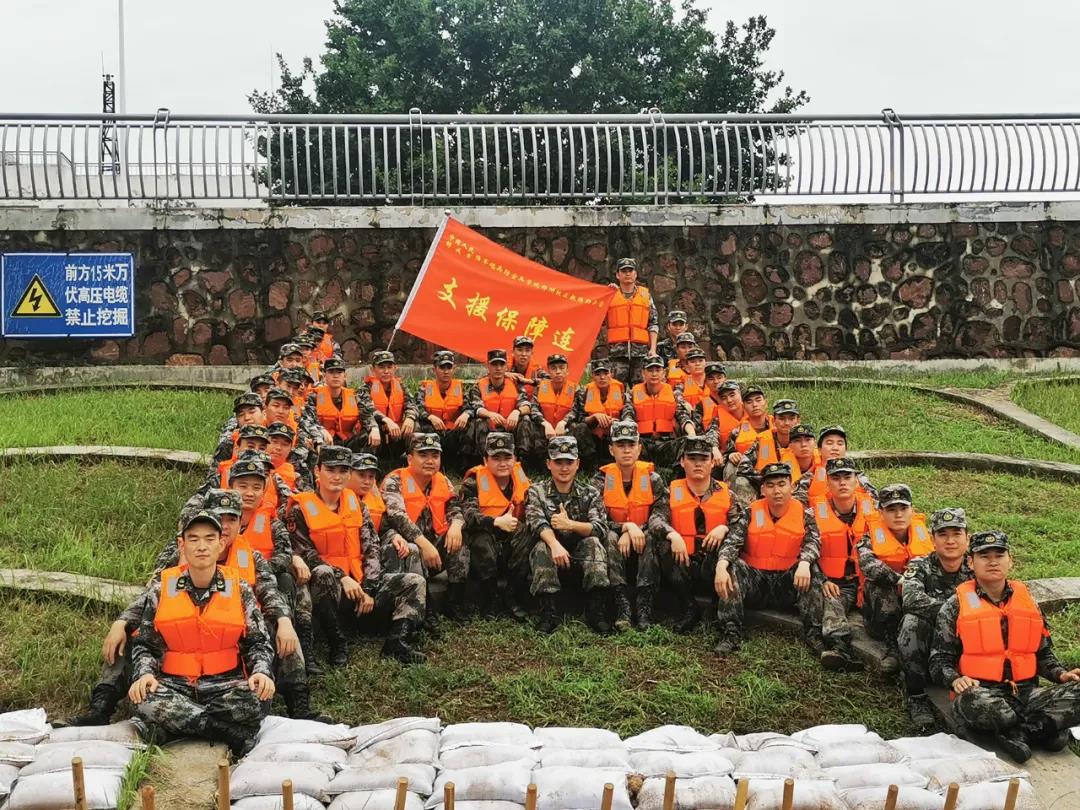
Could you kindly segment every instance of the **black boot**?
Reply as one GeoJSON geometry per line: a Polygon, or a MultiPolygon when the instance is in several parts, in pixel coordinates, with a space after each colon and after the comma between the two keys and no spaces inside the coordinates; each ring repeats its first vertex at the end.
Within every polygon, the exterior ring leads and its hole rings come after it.
{"type": "Polygon", "coordinates": [[[510,578],[504,592],[506,610],[514,620],[521,622],[527,621],[528,616],[528,609],[525,600],[529,590],[528,583],[520,579],[510,578]]]}
{"type": "Polygon", "coordinates": [[[997,734],[995,739],[998,746],[1016,763],[1021,764],[1031,757],[1031,749],[1020,727],[1016,727],[1007,731],[1002,731],[997,734]]]}
{"type": "Polygon", "coordinates": [[[319,616],[328,645],[328,663],[333,668],[340,668],[346,666],[348,662],[348,643],[340,621],[336,603],[325,601],[320,604],[319,616]]]}
{"type": "Polygon", "coordinates": [[[738,651],[741,645],[742,640],[742,636],[740,628],[734,624],[728,623],[721,627],[719,633],[717,642],[714,648],[714,653],[720,657],[725,657],[738,651]]]}
{"type": "Polygon", "coordinates": [[[97,726],[108,725],[123,695],[124,694],[109,684],[99,683],[94,686],[92,691],[88,709],[85,713],[61,722],[54,723],[55,727],[76,726],[97,726]]]}
{"type": "Polygon", "coordinates": [[[639,629],[645,630],[653,625],[653,609],[655,594],[655,590],[651,587],[639,587],[636,594],[637,608],[637,625],[639,629]]]}
{"type": "Polygon", "coordinates": [[[680,599],[683,605],[683,609],[682,614],[676,622],[674,629],[676,633],[684,635],[690,633],[697,626],[701,619],[702,613],[701,609],[691,590],[687,587],[680,594],[680,599]]]}
{"type": "Polygon", "coordinates": [[[250,738],[238,730],[236,726],[225,723],[216,719],[207,719],[204,733],[206,738],[212,741],[225,743],[229,748],[235,759],[239,760],[247,754],[254,746],[254,737],[250,738]]]}
{"type": "Polygon", "coordinates": [[[439,623],[436,612],[432,605],[429,594],[429,599],[421,629],[433,640],[437,640],[442,637],[439,623]]]}
{"type": "Polygon", "coordinates": [[[498,614],[497,606],[500,596],[497,581],[494,577],[478,581],[474,589],[477,615],[483,618],[492,619],[496,618],[498,614]]]}
{"type": "Polygon", "coordinates": [[[444,612],[447,617],[453,620],[463,621],[469,619],[469,613],[467,605],[466,583],[461,582],[459,583],[449,583],[447,587],[446,600],[444,607],[444,612]]]}
{"type": "Polygon", "coordinates": [[[613,592],[614,614],[614,626],[617,631],[622,632],[631,628],[632,624],[632,612],[626,585],[614,587],[613,592]]]}
{"type": "Polygon", "coordinates": [[[412,621],[403,619],[395,621],[391,624],[390,632],[382,647],[380,654],[384,657],[392,658],[406,665],[419,664],[426,662],[426,656],[411,645],[409,640],[413,634],[412,621]]]}
{"type": "Polygon", "coordinates": [[[857,672],[863,670],[863,664],[853,647],[850,636],[843,636],[836,641],[836,649],[843,658],[843,670],[850,672],[857,672]]]}
{"type": "Polygon", "coordinates": [[[290,686],[282,687],[281,692],[290,718],[308,720],[330,724],[334,724],[334,720],[325,715],[313,712],[310,706],[310,691],[307,684],[295,684],[290,686]]]}
{"type": "Polygon", "coordinates": [[[320,678],[325,672],[316,659],[313,627],[310,621],[304,620],[297,620],[295,625],[305,663],[305,668],[308,678],[320,678]]]}
{"type": "Polygon", "coordinates": [[[586,594],[586,623],[599,635],[611,635],[613,630],[608,618],[607,603],[607,588],[595,588],[586,594]]]}
{"type": "Polygon", "coordinates": [[[538,623],[536,628],[539,633],[545,634],[549,634],[553,633],[561,621],[561,617],[558,612],[555,600],[557,595],[553,594],[542,594],[538,597],[540,604],[540,614],[538,623]]]}
{"type": "Polygon", "coordinates": [[[1050,752],[1059,752],[1067,746],[1070,736],[1068,728],[1060,729],[1047,715],[1037,717],[1030,717],[1024,722],[1023,727],[1024,734],[1030,746],[1037,747],[1050,752]]]}

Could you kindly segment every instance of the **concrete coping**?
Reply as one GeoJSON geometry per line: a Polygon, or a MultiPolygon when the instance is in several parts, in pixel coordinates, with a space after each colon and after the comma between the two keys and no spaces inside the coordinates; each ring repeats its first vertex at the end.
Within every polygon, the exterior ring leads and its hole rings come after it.
{"type": "Polygon", "coordinates": [[[88,391],[123,389],[175,390],[221,392],[232,394],[242,393],[248,390],[247,386],[228,383],[202,382],[164,382],[152,381],[140,382],[136,381],[114,382],[101,381],[84,383],[35,385],[10,388],[0,388],[0,395],[39,395],[73,393],[88,391]]]}
{"type": "Polygon", "coordinates": [[[61,572],[38,571],[31,569],[0,569],[0,588],[25,591],[42,592],[54,595],[69,596],[109,604],[129,604],[145,590],[142,586],[97,577],[61,572]]]}
{"type": "Polygon", "coordinates": [[[23,459],[34,461],[62,460],[73,459],[91,461],[116,460],[146,463],[171,469],[180,469],[192,471],[204,470],[214,462],[211,456],[196,452],[165,449],[100,445],[82,446],[68,446],[22,447],[0,449],[0,463],[23,459]]]}

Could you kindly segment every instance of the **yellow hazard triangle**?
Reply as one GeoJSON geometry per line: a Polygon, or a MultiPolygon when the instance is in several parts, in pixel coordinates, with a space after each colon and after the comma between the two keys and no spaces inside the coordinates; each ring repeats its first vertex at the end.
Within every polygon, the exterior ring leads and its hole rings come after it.
{"type": "Polygon", "coordinates": [[[62,314],[39,276],[35,274],[10,315],[10,317],[60,317],[62,314]]]}

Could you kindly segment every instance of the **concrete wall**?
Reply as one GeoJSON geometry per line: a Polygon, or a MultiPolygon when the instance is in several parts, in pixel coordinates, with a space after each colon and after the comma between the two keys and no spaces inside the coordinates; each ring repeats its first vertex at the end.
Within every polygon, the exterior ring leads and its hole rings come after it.
{"type": "MultiPolygon", "coordinates": [[[[679,207],[628,209],[456,209],[455,215],[519,253],[576,276],[606,283],[617,256],[634,255],[662,310],[680,308],[689,311],[692,330],[731,360],[1080,356],[1080,204],[803,206],[679,207]]],[[[439,209],[397,208],[209,209],[0,207],[0,251],[90,250],[135,252],[137,268],[137,334],[130,340],[76,341],[0,341],[0,363],[5,365],[106,363],[265,364],[314,308],[329,310],[347,361],[356,362],[387,341],[443,211],[439,209]]],[[[427,361],[431,347],[402,335],[393,346],[406,361],[427,361]]]]}

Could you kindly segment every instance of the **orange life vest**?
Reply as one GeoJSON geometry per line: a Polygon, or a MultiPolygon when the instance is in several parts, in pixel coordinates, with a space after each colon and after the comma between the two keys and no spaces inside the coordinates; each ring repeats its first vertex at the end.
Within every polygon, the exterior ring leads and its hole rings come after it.
{"type": "Polygon", "coordinates": [[[318,346],[316,347],[315,352],[319,360],[324,362],[332,357],[334,353],[333,340],[329,332],[325,333],[318,346]]]}
{"type": "Polygon", "coordinates": [[[627,299],[621,291],[617,291],[611,300],[607,313],[607,340],[609,344],[627,343],[648,344],[650,340],[648,329],[651,298],[647,289],[639,285],[631,298],[627,299]]]}
{"type": "Polygon", "coordinates": [[[509,500],[486,465],[478,465],[467,471],[466,476],[474,475],[477,481],[478,503],[481,513],[490,517],[497,517],[507,513],[508,508],[514,517],[519,519],[523,516],[526,497],[530,482],[520,463],[515,462],[511,474],[513,489],[509,500]]]}
{"type": "Polygon", "coordinates": [[[718,446],[723,450],[726,446],[732,431],[741,424],[741,419],[733,415],[724,407],[715,401],[707,392],[700,400],[702,408],[702,424],[705,431],[709,429],[713,421],[717,421],[718,446]]]}
{"type": "Polygon", "coordinates": [[[780,462],[789,464],[792,471],[791,478],[793,485],[796,484],[801,474],[800,470],[800,466],[793,452],[788,448],[784,448],[779,451],[779,458],[780,462]]]}
{"type": "Polygon", "coordinates": [[[755,470],[760,472],[766,464],[777,462],[780,457],[774,435],[771,428],[771,422],[767,419],[766,424],[761,431],[756,430],[745,418],[739,425],[738,432],[735,436],[735,451],[744,454],[757,442],[757,455],[755,470]]]}
{"type": "Polygon", "coordinates": [[[286,461],[273,468],[273,473],[279,476],[289,489],[295,492],[297,489],[297,479],[298,475],[293,465],[286,461]]]}
{"type": "Polygon", "coordinates": [[[317,355],[305,363],[305,369],[312,378],[315,384],[319,383],[322,377],[321,362],[317,355]]]}
{"type": "Polygon", "coordinates": [[[443,473],[436,473],[430,483],[430,493],[426,494],[416,481],[407,467],[403,467],[391,472],[389,476],[397,476],[401,482],[401,489],[407,515],[414,524],[425,509],[430,509],[435,534],[441,538],[449,528],[446,512],[446,505],[454,494],[453,486],[443,473]]]}
{"type": "Polygon", "coordinates": [[[240,587],[241,577],[236,570],[223,566],[217,566],[224,580],[224,588],[213,593],[204,609],[200,610],[187,592],[178,590],[178,581],[186,570],[186,566],[177,566],[162,570],[160,596],[153,624],[164,640],[166,649],[161,666],[162,673],[195,680],[203,676],[218,675],[240,667],[239,640],[246,634],[246,623],[240,587]]]}
{"type": "Polygon", "coordinates": [[[355,426],[359,420],[360,413],[355,391],[350,388],[341,388],[341,408],[335,407],[330,390],[327,386],[319,386],[316,390],[316,415],[319,422],[324,428],[336,437],[344,441],[351,437],[355,426]]]}
{"type": "Polygon", "coordinates": [[[786,514],[774,521],[765,498],[751,502],[746,542],[740,556],[748,565],[759,570],[780,571],[789,569],[797,563],[805,534],[804,505],[792,498],[786,514]]]}
{"type": "Polygon", "coordinates": [[[369,377],[369,386],[373,404],[376,410],[400,425],[404,411],[405,403],[405,393],[400,381],[396,378],[391,381],[391,392],[388,396],[382,382],[369,377]]]}
{"type": "Polygon", "coordinates": [[[682,392],[684,399],[691,408],[708,396],[708,388],[703,384],[698,384],[690,375],[686,375],[684,380],[682,380],[683,385],[682,392]]]}
{"type": "Polygon", "coordinates": [[[610,519],[619,524],[629,522],[645,527],[655,496],[652,488],[650,475],[654,469],[654,464],[637,460],[634,465],[630,493],[625,492],[623,477],[618,465],[614,462],[603,466],[599,470],[606,476],[603,492],[603,501],[610,519]]]}
{"type": "Polygon", "coordinates": [[[848,561],[854,562],[854,544],[865,535],[868,530],[870,518],[879,517],[871,499],[856,496],[855,503],[856,515],[853,523],[850,527],[838,517],[830,499],[824,498],[812,503],[812,508],[821,538],[819,565],[824,575],[831,579],[842,579],[845,575],[848,561]]]}
{"type": "Polygon", "coordinates": [[[320,557],[328,564],[341,570],[358,582],[363,582],[363,572],[361,538],[362,512],[359,500],[353,490],[342,490],[337,511],[332,511],[316,492],[299,492],[290,497],[290,502],[300,505],[313,544],[320,557]]]}
{"type": "Polygon", "coordinates": [[[459,415],[464,403],[463,387],[460,380],[452,379],[445,394],[441,393],[437,380],[423,380],[419,386],[423,396],[425,408],[430,415],[437,417],[449,426],[459,415]]]}
{"type": "Polygon", "coordinates": [[[557,395],[550,380],[545,379],[539,382],[537,389],[537,401],[545,420],[553,427],[569,413],[573,406],[576,390],[576,386],[568,382],[564,383],[562,390],[557,395]]]}
{"type": "Polygon", "coordinates": [[[674,358],[668,361],[668,365],[666,371],[666,381],[673,386],[686,380],[688,375],[680,366],[678,358],[674,358]]]}
{"type": "MultiPolygon", "coordinates": [[[[595,382],[590,382],[586,388],[584,407],[585,413],[589,415],[603,413],[614,419],[619,419],[624,405],[624,385],[620,381],[611,379],[606,399],[601,399],[601,393],[598,386],[595,382]]],[[[598,436],[605,436],[608,431],[600,427],[593,427],[593,433],[598,436]]]]}
{"type": "MultiPolygon", "coordinates": [[[[815,451],[814,467],[803,475],[812,475],[807,493],[809,503],[828,496],[828,490],[826,468],[826,463],[821,459],[819,451],[815,451]]],[[[856,497],[870,497],[864,486],[857,481],[855,491],[856,497]]]]}
{"type": "Polygon", "coordinates": [[[697,540],[719,525],[727,525],[728,513],[731,503],[731,494],[727,484],[719,482],[719,489],[715,490],[707,500],[701,500],[690,489],[685,479],[679,479],[672,482],[669,488],[669,501],[671,513],[672,526],[683,538],[689,554],[694,554],[697,540]],[[699,507],[705,515],[705,534],[698,533],[695,521],[695,514],[699,507]]]}
{"type": "Polygon", "coordinates": [[[1023,582],[1009,580],[1013,594],[1004,606],[995,605],[977,594],[975,580],[970,580],[958,586],[959,612],[955,629],[964,649],[958,664],[962,675],[982,681],[1003,682],[1005,677],[1004,666],[1006,661],[1011,662],[1011,681],[1022,681],[1037,677],[1037,651],[1043,638],[1049,636],[1039,609],[1023,582]],[[1008,640],[1003,639],[1002,618],[1008,622],[1008,640]]]}
{"type": "Polygon", "coordinates": [[[927,527],[925,515],[914,512],[905,544],[895,538],[892,532],[887,529],[879,514],[869,521],[869,536],[871,549],[875,555],[897,573],[903,573],[909,561],[914,558],[924,556],[934,551],[933,541],[927,527]]]}
{"type": "Polygon", "coordinates": [[[502,391],[495,391],[492,387],[490,378],[484,377],[479,380],[478,384],[484,409],[496,413],[507,418],[518,406],[518,390],[514,383],[508,378],[504,379],[502,391]]]}
{"type": "Polygon", "coordinates": [[[659,391],[653,396],[646,391],[645,383],[639,383],[632,388],[632,401],[640,435],[671,433],[675,431],[676,402],[673,389],[667,383],[662,383],[659,391]]]}
{"type": "MultiPolygon", "coordinates": [[[[271,559],[273,552],[273,540],[272,523],[274,519],[273,513],[259,509],[252,517],[247,526],[230,546],[230,554],[227,564],[244,572],[249,567],[245,559],[235,559],[234,550],[237,546],[238,542],[242,542],[248,549],[257,551],[267,560],[271,559]]],[[[255,579],[245,576],[249,584],[253,584],[255,579]]],[[[250,564],[250,571],[255,572],[253,559],[250,564]]]]}
{"type": "Polygon", "coordinates": [[[386,509],[385,503],[379,490],[373,486],[363,498],[363,503],[367,506],[376,534],[381,530],[381,522],[386,509]]]}

